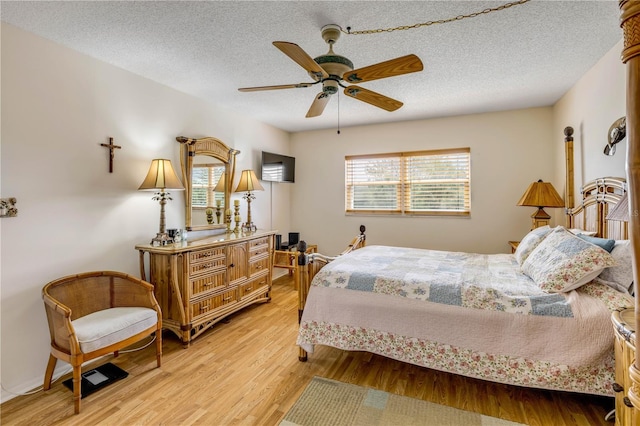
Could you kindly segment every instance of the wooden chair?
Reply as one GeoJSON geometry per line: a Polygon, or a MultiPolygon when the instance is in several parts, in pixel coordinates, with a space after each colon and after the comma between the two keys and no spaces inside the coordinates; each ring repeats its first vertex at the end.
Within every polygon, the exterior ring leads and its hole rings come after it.
{"type": "Polygon", "coordinates": [[[45,285],[42,292],[51,338],[51,351],[44,379],[44,390],[50,389],[52,377],[58,359],[68,362],[73,368],[73,401],[76,415],[80,412],[81,390],[81,368],[83,363],[112,352],[118,357],[118,351],[154,333],[156,337],[156,350],[157,366],[161,367],[162,347],[162,317],[160,308],[154,296],[152,285],[139,279],[120,272],[108,271],[96,271],[60,278],[45,285]]]}

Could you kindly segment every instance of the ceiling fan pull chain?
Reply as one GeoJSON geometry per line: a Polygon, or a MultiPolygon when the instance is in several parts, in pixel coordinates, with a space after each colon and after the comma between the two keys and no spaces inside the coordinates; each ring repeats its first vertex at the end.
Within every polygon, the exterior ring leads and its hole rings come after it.
{"type": "Polygon", "coordinates": [[[413,25],[405,25],[392,28],[368,30],[352,31],[350,26],[346,27],[346,31],[340,27],[340,29],[343,33],[351,35],[376,34],[377,33],[390,32],[398,30],[407,30],[437,24],[443,24],[463,20],[463,19],[476,17],[481,15],[499,11],[510,8],[510,7],[525,4],[531,0],[517,0],[519,1],[510,2],[494,8],[488,8],[478,12],[473,12],[465,15],[461,15],[451,18],[433,21],[429,21],[422,23],[417,23],[413,25]]]}
{"type": "Polygon", "coordinates": [[[340,133],[340,94],[338,90],[337,95],[337,114],[338,112],[337,122],[338,126],[337,131],[338,136],[340,133]]]}

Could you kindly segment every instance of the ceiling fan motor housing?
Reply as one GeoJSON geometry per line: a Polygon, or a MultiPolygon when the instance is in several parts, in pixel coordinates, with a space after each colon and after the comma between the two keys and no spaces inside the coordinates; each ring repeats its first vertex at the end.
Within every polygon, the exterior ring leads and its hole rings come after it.
{"type": "MultiPolygon", "coordinates": [[[[347,58],[343,56],[334,54],[332,50],[330,49],[329,53],[314,58],[314,61],[320,65],[329,75],[329,79],[338,81],[342,80],[342,75],[345,73],[354,69],[353,63],[347,58]]],[[[310,73],[308,74],[317,81],[319,80],[310,73]]]]}

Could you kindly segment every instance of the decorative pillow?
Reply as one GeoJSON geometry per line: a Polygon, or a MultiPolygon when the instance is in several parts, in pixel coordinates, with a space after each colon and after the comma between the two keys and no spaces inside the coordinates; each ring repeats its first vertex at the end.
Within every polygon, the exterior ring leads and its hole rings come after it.
{"type": "Polygon", "coordinates": [[[572,229],[568,229],[568,231],[576,235],[582,234],[583,235],[591,236],[595,236],[597,232],[593,231],[587,231],[582,229],[576,228],[570,228],[572,229]]]}
{"type": "Polygon", "coordinates": [[[632,256],[633,257],[631,245],[629,240],[616,240],[611,255],[617,262],[617,266],[608,267],[604,269],[598,278],[604,281],[604,283],[622,292],[629,292],[633,282],[632,256]]]}
{"type": "Polygon", "coordinates": [[[514,254],[518,263],[522,265],[523,263],[530,254],[551,231],[552,229],[547,225],[540,227],[536,228],[529,232],[521,241],[516,249],[514,254]]]}
{"type": "Polygon", "coordinates": [[[578,234],[577,236],[582,239],[586,241],[596,245],[602,248],[608,252],[611,253],[613,249],[615,244],[615,240],[611,239],[606,239],[597,237],[589,236],[582,234],[578,234]]]}
{"type": "Polygon", "coordinates": [[[558,226],[533,250],[522,265],[522,271],[532,279],[543,290],[549,292],[566,292],[577,288],[589,282],[601,273],[604,268],[613,266],[617,263],[612,256],[602,248],[581,239],[569,232],[563,226],[558,226]]]}

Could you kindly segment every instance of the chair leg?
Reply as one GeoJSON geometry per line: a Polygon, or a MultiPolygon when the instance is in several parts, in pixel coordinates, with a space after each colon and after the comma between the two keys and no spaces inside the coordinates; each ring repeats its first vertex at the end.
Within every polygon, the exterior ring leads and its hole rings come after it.
{"type": "Polygon", "coordinates": [[[57,358],[50,354],[49,359],[46,370],[45,375],[43,387],[44,390],[49,390],[51,387],[51,383],[54,370],[57,362],[57,358]]]}
{"type": "Polygon", "coordinates": [[[73,377],[72,381],[73,385],[73,397],[75,414],[80,414],[81,392],[81,365],[74,366],[73,367],[73,377]]]}
{"type": "Polygon", "coordinates": [[[161,367],[162,353],[162,329],[160,329],[156,331],[156,351],[157,363],[157,367],[161,367]]]}

